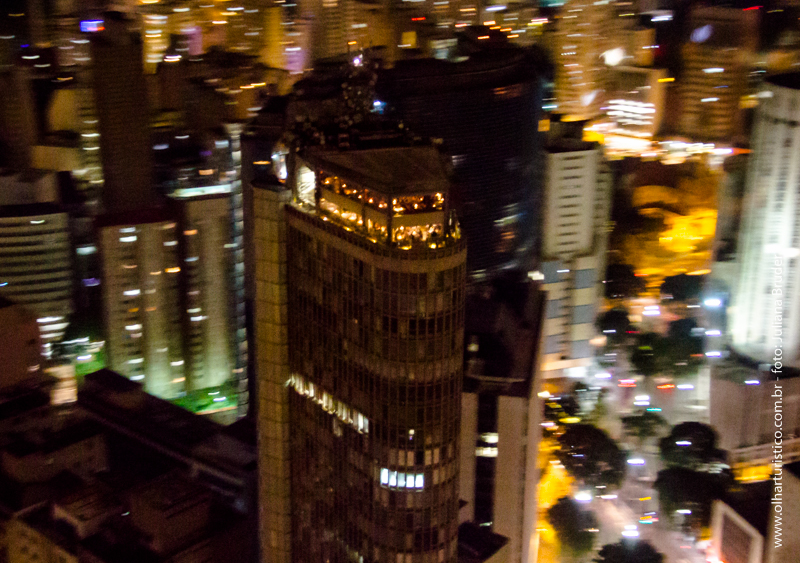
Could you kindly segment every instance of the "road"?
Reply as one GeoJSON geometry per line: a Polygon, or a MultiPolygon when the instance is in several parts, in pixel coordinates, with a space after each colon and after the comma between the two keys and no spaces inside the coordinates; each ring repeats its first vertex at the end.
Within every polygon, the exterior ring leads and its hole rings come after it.
{"type": "Polygon", "coordinates": [[[640,540],[646,540],[665,556],[665,563],[706,563],[705,555],[679,533],[669,529],[666,519],[661,516],[657,500],[657,493],[651,486],[661,466],[655,440],[640,447],[623,436],[620,417],[643,408],[661,408],[660,414],[672,425],[687,421],[708,422],[708,371],[706,366],[694,376],[671,382],[675,387],[659,389],[657,381],[652,379],[645,381],[632,373],[623,349],[620,349],[612,367],[606,369],[597,367],[588,378],[587,384],[607,388],[607,416],[598,424],[617,440],[628,445],[632,452],[629,456],[645,460],[643,465],[629,465],[625,481],[614,499],[595,498],[587,507],[595,512],[599,523],[597,547],[619,541],[625,532],[630,535],[638,531],[640,540]],[[620,387],[620,381],[636,379],[635,387],[620,387]],[[649,519],[639,520],[648,514],[658,522],[645,524],[649,519]],[[643,395],[648,395],[649,404],[633,405],[634,401],[644,403],[643,395]],[[603,376],[597,379],[596,374],[611,374],[610,378],[603,376]]]}

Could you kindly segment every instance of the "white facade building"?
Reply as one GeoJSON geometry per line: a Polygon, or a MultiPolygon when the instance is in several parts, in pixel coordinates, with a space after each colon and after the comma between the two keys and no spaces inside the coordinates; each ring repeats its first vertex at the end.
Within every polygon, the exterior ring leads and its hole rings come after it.
{"type": "Polygon", "coordinates": [[[797,366],[800,361],[800,217],[800,157],[800,73],[775,76],[767,81],[761,94],[761,102],[754,127],[752,160],[749,167],[739,245],[741,272],[739,285],[734,294],[730,326],[733,345],[737,350],[761,362],[772,363],[777,345],[781,344],[783,364],[797,366]]]}
{"type": "Polygon", "coordinates": [[[179,257],[177,223],[165,214],[157,212],[149,213],[140,212],[121,217],[110,217],[99,223],[98,233],[103,269],[103,300],[109,367],[135,381],[142,381],[147,392],[163,398],[176,398],[185,388],[185,371],[181,337],[181,317],[179,297],[179,257]]]}
{"type": "Polygon", "coordinates": [[[560,377],[564,370],[586,368],[592,356],[590,341],[595,333],[594,323],[602,293],[602,281],[606,268],[607,225],[610,209],[611,179],[598,146],[575,139],[560,138],[551,143],[546,152],[545,203],[541,271],[530,275],[544,281],[543,289],[548,292],[542,361],[542,369],[546,376],[560,377]]]}

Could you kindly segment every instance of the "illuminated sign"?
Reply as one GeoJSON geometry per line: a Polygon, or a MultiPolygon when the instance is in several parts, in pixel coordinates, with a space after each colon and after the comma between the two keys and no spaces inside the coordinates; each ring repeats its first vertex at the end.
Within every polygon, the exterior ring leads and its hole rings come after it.
{"type": "Polygon", "coordinates": [[[80,22],[80,28],[81,32],[91,33],[98,32],[104,30],[104,24],[103,20],[86,20],[80,22]]]}

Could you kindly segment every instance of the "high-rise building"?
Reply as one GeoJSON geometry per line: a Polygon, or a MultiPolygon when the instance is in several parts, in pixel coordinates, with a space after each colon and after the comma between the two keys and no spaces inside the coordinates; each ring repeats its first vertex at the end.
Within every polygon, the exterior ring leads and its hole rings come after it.
{"type": "Polygon", "coordinates": [[[128,31],[126,21],[107,16],[104,23],[105,30],[93,35],[91,46],[96,115],[104,180],[102,199],[106,211],[115,212],[145,208],[154,204],[150,134],[150,118],[142,58],[142,45],[138,36],[128,31]]]}
{"type": "Polygon", "coordinates": [[[253,184],[256,256],[256,368],[259,378],[259,435],[262,557],[267,561],[369,560],[374,561],[455,561],[457,552],[459,429],[461,390],[466,247],[450,207],[448,167],[436,149],[425,145],[343,151],[306,148],[289,167],[289,189],[275,181],[253,184]]]}
{"type": "Polygon", "coordinates": [[[536,281],[511,279],[472,287],[467,295],[465,331],[466,355],[464,388],[462,398],[460,499],[467,502],[461,515],[481,527],[508,538],[508,561],[535,562],[537,558],[537,491],[539,479],[539,444],[541,437],[541,400],[538,396],[540,381],[538,374],[541,334],[546,298],[536,281]]]}
{"type": "Polygon", "coordinates": [[[572,116],[578,119],[590,119],[598,116],[603,102],[607,67],[604,56],[611,46],[611,24],[613,20],[613,7],[607,2],[589,2],[585,0],[567,0],[561,9],[560,17],[556,20],[552,48],[555,67],[555,83],[554,87],[559,113],[572,116]]]}
{"type": "Polygon", "coordinates": [[[54,175],[36,171],[28,171],[20,174],[0,176],[0,186],[2,193],[0,200],[0,294],[27,307],[35,313],[39,321],[45,356],[49,356],[51,343],[60,339],[68,325],[68,318],[73,310],[73,288],[72,247],[70,239],[69,218],[65,210],[54,202],[56,188],[54,175]]]}
{"type": "Polygon", "coordinates": [[[551,127],[551,138],[546,149],[545,203],[541,271],[530,275],[543,280],[543,289],[548,292],[542,368],[545,377],[562,375],[569,369],[586,369],[593,355],[590,342],[595,332],[594,323],[603,293],[601,288],[606,264],[607,228],[611,199],[611,175],[604,163],[600,148],[595,144],[582,141],[582,122],[562,123],[554,122],[551,127]]]}
{"type": "Polygon", "coordinates": [[[379,97],[415,135],[443,139],[443,148],[451,157],[454,170],[454,186],[451,197],[470,249],[468,260],[470,277],[480,281],[513,269],[526,271],[533,268],[540,241],[541,179],[539,175],[541,152],[539,121],[541,113],[541,65],[533,52],[508,45],[504,38],[485,46],[472,29],[460,36],[464,56],[452,61],[428,59],[400,61],[391,69],[380,75],[376,89],[379,97]]]}
{"type": "Polygon", "coordinates": [[[180,263],[178,225],[171,216],[159,210],[101,216],[97,222],[99,249],[103,267],[102,286],[108,360],[111,368],[134,381],[142,381],[147,392],[162,398],[176,398],[186,389],[186,372],[181,334],[181,309],[178,278],[180,263]]]}
{"type": "Polygon", "coordinates": [[[740,352],[764,363],[772,363],[777,345],[782,348],[782,364],[796,366],[800,363],[800,252],[800,224],[798,220],[800,165],[796,150],[800,143],[800,130],[795,124],[800,118],[800,74],[794,73],[771,77],[763,86],[753,134],[752,147],[744,198],[744,211],[738,243],[741,268],[738,287],[734,291],[730,326],[733,346],[740,352]]]}
{"type": "Polygon", "coordinates": [[[606,114],[613,125],[610,132],[650,139],[659,131],[663,115],[665,98],[665,84],[663,80],[668,77],[666,69],[620,66],[608,69],[606,114]]]}
{"type": "Polygon", "coordinates": [[[683,71],[680,82],[681,113],[679,127],[680,133],[694,139],[729,141],[734,134],[742,132],[741,115],[739,108],[741,97],[747,93],[748,77],[758,40],[758,11],[744,11],[735,8],[697,7],[691,11],[690,22],[691,31],[690,39],[683,47],[683,71]]]}

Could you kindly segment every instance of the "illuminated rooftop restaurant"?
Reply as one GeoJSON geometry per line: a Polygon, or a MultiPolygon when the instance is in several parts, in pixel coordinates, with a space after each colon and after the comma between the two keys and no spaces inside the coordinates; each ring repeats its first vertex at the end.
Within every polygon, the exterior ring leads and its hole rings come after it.
{"type": "Polygon", "coordinates": [[[311,206],[321,219],[341,225],[346,230],[360,234],[375,243],[380,243],[407,250],[442,248],[461,237],[455,214],[448,204],[447,197],[450,181],[450,171],[446,160],[434,146],[412,146],[343,151],[314,148],[301,152],[297,165],[295,192],[295,203],[304,208],[311,206]]]}

